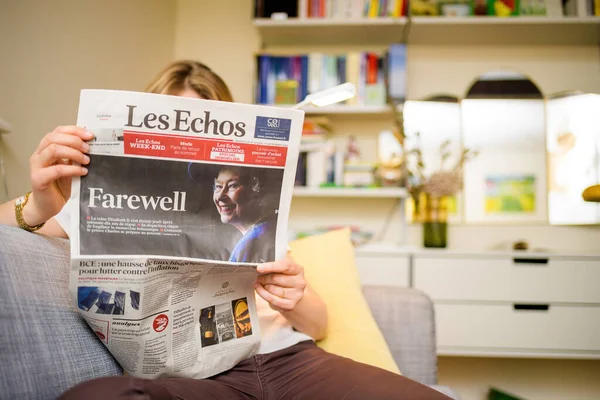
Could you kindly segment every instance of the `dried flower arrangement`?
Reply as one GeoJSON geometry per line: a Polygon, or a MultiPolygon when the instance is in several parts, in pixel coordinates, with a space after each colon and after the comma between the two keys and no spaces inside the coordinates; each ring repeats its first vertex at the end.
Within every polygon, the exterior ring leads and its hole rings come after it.
{"type": "MultiPolygon", "coordinates": [[[[450,148],[451,140],[447,138],[440,146],[440,156],[441,160],[439,170],[434,172],[428,177],[425,173],[425,165],[421,148],[416,147],[407,151],[407,158],[412,156],[416,158],[413,169],[407,162],[407,168],[408,180],[407,184],[409,192],[416,201],[422,192],[436,198],[447,196],[454,196],[462,189],[463,183],[463,168],[465,163],[477,156],[477,152],[466,148],[462,150],[459,159],[447,169],[447,165],[452,155],[450,148]]],[[[419,138],[419,133],[416,133],[417,139],[419,138]]]]}

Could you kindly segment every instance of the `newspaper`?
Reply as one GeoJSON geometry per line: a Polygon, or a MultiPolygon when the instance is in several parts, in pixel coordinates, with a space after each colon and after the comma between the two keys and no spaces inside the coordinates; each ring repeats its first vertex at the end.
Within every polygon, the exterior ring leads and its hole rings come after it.
{"type": "Polygon", "coordinates": [[[94,132],[87,175],[72,181],[71,270],[70,291],[84,319],[129,375],[146,378],[169,376],[203,378],[223,372],[256,353],[261,342],[253,285],[257,277],[256,264],[284,257],[287,246],[287,225],[304,115],[304,111],[134,92],[102,90],[82,90],[77,124],[94,132]]]}

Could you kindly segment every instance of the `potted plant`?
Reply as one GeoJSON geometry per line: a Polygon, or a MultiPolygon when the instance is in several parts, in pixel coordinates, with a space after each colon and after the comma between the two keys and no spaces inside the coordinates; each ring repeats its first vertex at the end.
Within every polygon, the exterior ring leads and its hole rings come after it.
{"type": "MultiPolygon", "coordinates": [[[[414,208],[413,221],[423,223],[423,246],[430,248],[447,248],[447,233],[448,203],[450,198],[456,196],[463,188],[463,168],[466,162],[474,158],[478,153],[470,149],[463,149],[455,163],[449,163],[453,153],[450,148],[451,140],[447,139],[439,147],[440,159],[440,168],[429,174],[425,173],[426,167],[422,151],[419,145],[407,151],[408,160],[407,167],[408,180],[407,187],[414,202],[414,208]]],[[[420,133],[416,133],[417,139],[420,133]]]]}

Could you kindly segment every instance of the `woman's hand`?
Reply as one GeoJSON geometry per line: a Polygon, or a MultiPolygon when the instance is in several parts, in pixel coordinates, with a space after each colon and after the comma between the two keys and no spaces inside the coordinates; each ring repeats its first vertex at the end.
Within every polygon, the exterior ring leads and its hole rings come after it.
{"type": "Polygon", "coordinates": [[[89,145],[85,142],[93,137],[92,133],[83,128],[75,126],[60,126],[44,136],[30,159],[30,174],[32,193],[28,205],[23,211],[25,221],[30,225],[37,225],[50,219],[60,211],[70,196],[72,177],[85,175],[88,171],[85,167],[73,165],[74,162],[86,166],[89,162],[89,158],[86,154],[89,150],[89,145]]]}
{"type": "Polygon", "coordinates": [[[262,298],[270,304],[271,308],[281,312],[294,310],[305,294],[306,284],[303,267],[298,264],[288,255],[285,259],[273,262],[260,264],[257,268],[259,275],[255,284],[255,290],[262,298]]]}

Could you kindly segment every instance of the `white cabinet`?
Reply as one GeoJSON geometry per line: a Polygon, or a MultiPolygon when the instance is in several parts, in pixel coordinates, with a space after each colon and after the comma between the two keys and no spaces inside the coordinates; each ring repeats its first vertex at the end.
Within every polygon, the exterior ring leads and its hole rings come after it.
{"type": "Polygon", "coordinates": [[[415,252],[412,257],[413,286],[427,293],[435,303],[438,354],[458,355],[588,358],[600,358],[600,256],[578,256],[519,253],[459,253],[432,251],[415,252]]]}
{"type": "Polygon", "coordinates": [[[593,358],[600,358],[600,307],[592,307],[553,305],[532,307],[516,306],[512,304],[487,304],[482,302],[469,304],[451,303],[435,303],[438,354],[450,355],[470,355],[499,356],[593,358]]]}
{"type": "Polygon", "coordinates": [[[356,259],[356,264],[362,285],[373,285],[403,287],[410,287],[410,253],[401,249],[392,246],[378,245],[365,245],[357,248],[355,253],[356,259]]]}
{"type": "Polygon", "coordinates": [[[424,291],[435,300],[458,300],[524,302],[547,302],[600,304],[600,258],[576,256],[569,258],[556,256],[511,254],[500,255],[466,254],[455,255],[451,254],[431,256],[424,254],[414,256],[414,278],[415,286],[424,291]]]}
{"type": "Polygon", "coordinates": [[[600,255],[537,254],[528,252],[460,252],[448,250],[421,250],[381,245],[369,245],[356,248],[356,263],[362,284],[417,288],[425,293],[434,301],[438,354],[443,355],[547,358],[547,357],[600,359],[600,255]]]}

